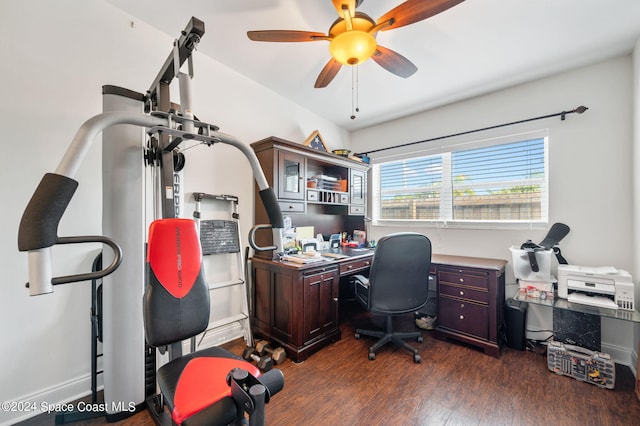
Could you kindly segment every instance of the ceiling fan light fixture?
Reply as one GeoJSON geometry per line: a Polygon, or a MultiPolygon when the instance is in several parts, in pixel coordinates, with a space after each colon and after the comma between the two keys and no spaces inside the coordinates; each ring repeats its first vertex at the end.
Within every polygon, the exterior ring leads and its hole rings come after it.
{"type": "Polygon", "coordinates": [[[362,63],[371,57],[375,51],[377,46],[375,38],[368,32],[357,30],[352,30],[341,33],[335,36],[332,40],[329,47],[330,52],[333,58],[344,65],[354,65],[362,63]]]}
{"type": "Polygon", "coordinates": [[[379,32],[390,30],[413,24],[443,12],[463,2],[465,0],[407,0],[387,12],[375,20],[365,13],[356,10],[364,0],[331,0],[339,16],[330,27],[327,35],[317,32],[293,30],[274,30],[248,31],[247,36],[254,41],[283,42],[330,41],[329,51],[332,57],[326,64],[318,76],[314,85],[315,88],[326,87],[337,74],[343,65],[356,65],[364,62],[375,54],[374,61],[384,69],[402,78],[410,77],[417,71],[417,67],[409,60],[393,50],[377,45],[376,37],[379,32]]]}

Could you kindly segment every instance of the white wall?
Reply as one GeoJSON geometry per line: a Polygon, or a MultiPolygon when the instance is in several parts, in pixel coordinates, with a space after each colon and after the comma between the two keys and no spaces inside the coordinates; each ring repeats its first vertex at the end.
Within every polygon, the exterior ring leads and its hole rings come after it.
{"type": "MultiPolygon", "coordinates": [[[[633,74],[633,118],[634,128],[633,151],[633,163],[636,167],[633,168],[633,196],[634,200],[633,211],[634,230],[633,234],[634,244],[634,252],[636,259],[640,250],[640,169],[637,165],[640,165],[640,39],[636,44],[633,54],[634,73],[633,74]]],[[[640,329],[636,327],[634,339],[634,348],[636,348],[636,358],[635,363],[637,364],[638,352],[640,352],[640,329]]],[[[640,261],[636,261],[633,271],[634,276],[640,276],[640,261]]],[[[636,300],[640,300],[640,285],[637,285],[636,292],[636,300]]]]}
{"type": "MultiPolygon", "coordinates": [[[[42,401],[53,403],[72,399],[89,391],[90,351],[90,285],[86,283],[58,286],[53,294],[29,298],[24,285],[27,279],[26,254],[17,251],[17,230],[23,210],[44,173],[54,171],[76,131],[84,121],[102,111],[101,86],[111,84],[142,92],[147,90],[170,52],[173,38],[135,20],[101,0],[20,1],[1,0],[0,32],[1,82],[0,124],[4,154],[1,186],[4,206],[0,213],[0,267],[3,275],[0,302],[0,401],[42,401]]],[[[195,53],[194,110],[200,119],[220,126],[221,130],[249,143],[271,135],[302,142],[316,128],[339,146],[348,145],[348,133],[210,59],[195,53]]],[[[187,170],[201,170],[187,175],[186,190],[239,195],[244,240],[253,221],[253,182],[248,163],[239,153],[225,146],[198,148],[187,151],[187,170]]],[[[59,236],[99,234],[101,230],[100,138],[98,138],[76,177],[81,184],[59,226],[59,236]]],[[[88,271],[98,247],[54,249],[54,276],[88,271]]],[[[0,411],[0,425],[39,413],[0,411]]],[[[176,38],[190,17],[185,10],[184,25],[174,30],[176,38]]],[[[214,30],[202,38],[217,36],[214,30]]],[[[186,206],[186,214],[191,215],[192,206],[186,206]]]]}
{"type": "MultiPolygon", "coordinates": [[[[583,104],[590,109],[582,115],[570,114],[565,121],[556,118],[500,129],[508,134],[535,129],[548,129],[550,142],[549,175],[550,196],[549,223],[562,222],[571,226],[571,233],[559,244],[568,263],[597,266],[608,265],[636,272],[635,281],[638,282],[637,256],[632,238],[633,220],[632,162],[633,142],[633,65],[631,55],[600,63],[524,84],[352,133],[352,149],[359,153],[377,148],[426,139],[569,110],[583,104]]],[[[445,229],[424,226],[414,229],[429,236],[437,253],[510,259],[509,247],[528,240],[541,241],[548,229],[520,230],[479,230],[445,229]]],[[[620,362],[629,363],[637,344],[633,339],[634,325],[621,321],[603,320],[603,348],[615,352],[620,362]]],[[[398,230],[398,228],[374,226],[371,231],[373,239],[398,230]]],[[[514,282],[513,271],[509,263],[506,273],[506,283],[514,282]]],[[[449,143],[446,139],[437,144],[449,143]]],[[[476,134],[480,139],[486,135],[476,134]]]]}

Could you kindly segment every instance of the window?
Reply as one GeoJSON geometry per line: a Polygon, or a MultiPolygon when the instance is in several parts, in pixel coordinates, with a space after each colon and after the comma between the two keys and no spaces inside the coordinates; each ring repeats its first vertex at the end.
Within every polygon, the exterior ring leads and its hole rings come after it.
{"type": "Polygon", "coordinates": [[[374,195],[374,222],[399,221],[429,221],[456,224],[481,224],[546,223],[548,214],[547,167],[547,137],[538,135],[521,135],[497,140],[463,143],[443,148],[436,154],[420,156],[404,156],[403,160],[385,161],[373,165],[374,195]]]}

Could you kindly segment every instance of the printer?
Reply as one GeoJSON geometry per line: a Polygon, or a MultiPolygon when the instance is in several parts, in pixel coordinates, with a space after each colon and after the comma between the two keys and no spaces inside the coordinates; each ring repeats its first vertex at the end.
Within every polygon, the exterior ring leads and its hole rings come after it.
{"type": "Polygon", "coordinates": [[[618,309],[634,311],[634,285],[629,272],[611,267],[589,267],[564,264],[560,264],[557,271],[558,285],[558,297],[566,299],[570,302],[612,309],[618,309]]]}

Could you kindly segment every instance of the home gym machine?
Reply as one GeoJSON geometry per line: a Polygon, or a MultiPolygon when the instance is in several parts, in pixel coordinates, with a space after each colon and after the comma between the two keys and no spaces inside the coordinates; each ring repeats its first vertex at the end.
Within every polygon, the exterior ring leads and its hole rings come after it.
{"type": "Polygon", "coordinates": [[[204,23],[193,17],[174,44],[172,51],[146,94],[112,86],[103,86],[103,113],[90,118],[80,127],[54,173],[45,174],[23,213],[18,236],[18,249],[28,253],[28,289],[30,296],[53,292],[54,285],[97,279],[103,279],[103,362],[104,396],[107,420],[114,421],[130,416],[130,403],[141,409],[150,390],[155,391],[155,381],[148,377],[149,362],[156,357],[145,344],[142,304],[145,276],[145,245],[148,225],[155,219],[180,217],[183,198],[182,170],[185,156],[179,151],[183,142],[198,143],[210,147],[219,143],[230,145],[240,150],[248,160],[271,224],[258,226],[272,228],[274,246],[263,250],[282,251],[282,215],[275,195],[268,183],[255,155],[248,145],[229,135],[220,132],[217,126],[197,120],[191,109],[192,53],[204,33],[204,23]],[[103,204],[102,234],[110,236],[72,237],[58,237],[58,225],[78,185],[74,178],[94,139],[102,131],[102,182],[103,204]],[[86,242],[107,244],[112,250],[103,253],[103,262],[110,266],[95,272],[59,277],[52,277],[52,249],[54,245],[86,242]],[[171,104],[169,86],[176,77],[179,81],[180,105],[171,104]],[[189,74],[180,72],[181,67],[188,60],[189,74]]]}

